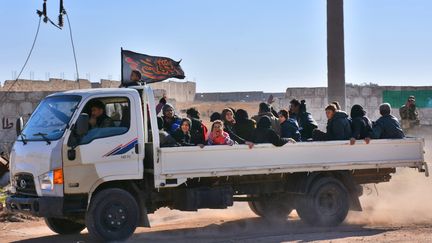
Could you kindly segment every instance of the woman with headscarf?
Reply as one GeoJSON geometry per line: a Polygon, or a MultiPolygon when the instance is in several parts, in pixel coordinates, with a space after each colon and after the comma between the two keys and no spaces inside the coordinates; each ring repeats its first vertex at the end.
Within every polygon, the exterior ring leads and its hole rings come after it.
{"type": "Polygon", "coordinates": [[[252,134],[254,130],[256,127],[256,121],[249,118],[247,111],[243,109],[238,109],[235,114],[236,120],[236,122],[233,127],[237,135],[243,138],[247,141],[251,141],[252,139],[252,134]]]}
{"type": "Polygon", "coordinates": [[[252,135],[252,141],[255,143],[271,143],[275,146],[282,146],[289,142],[296,142],[292,139],[286,138],[281,138],[272,128],[272,124],[271,119],[267,116],[262,116],[257,124],[257,128],[254,131],[252,135]]]}
{"type": "Polygon", "coordinates": [[[351,109],[351,114],[350,112],[351,120],[352,135],[350,140],[350,144],[353,145],[355,144],[356,140],[363,139],[365,140],[366,144],[369,144],[370,139],[372,136],[372,123],[370,119],[366,116],[366,112],[361,105],[355,104],[351,109]]]}
{"type": "Polygon", "coordinates": [[[232,139],[239,144],[245,144],[246,142],[247,141],[236,133],[235,127],[236,121],[234,117],[234,111],[230,108],[226,108],[222,111],[221,115],[224,127],[224,131],[228,133],[231,139],[232,139]]]}
{"type": "Polygon", "coordinates": [[[195,146],[194,141],[192,141],[192,137],[190,131],[192,121],[188,118],[184,118],[181,120],[181,124],[180,126],[172,135],[176,141],[176,142],[182,146],[195,146]]]}

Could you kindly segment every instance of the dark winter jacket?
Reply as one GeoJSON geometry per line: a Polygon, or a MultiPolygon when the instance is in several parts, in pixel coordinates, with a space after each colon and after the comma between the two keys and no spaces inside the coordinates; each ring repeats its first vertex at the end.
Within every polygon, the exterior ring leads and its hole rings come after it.
{"type": "Polygon", "coordinates": [[[114,122],[113,121],[110,117],[105,114],[103,114],[96,118],[96,122],[95,126],[93,126],[89,125],[90,129],[95,128],[101,128],[112,127],[114,126],[114,122]]]}
{"type": "Polygon", "coordinates": [[[182,146],[195,146],[191,138],[191,134],[189,133],[185,134],[181,129],[182,128],[178,128],[172,135],[176,142],[182,146]]]}
{"type": "Polygon", "coordinates": [[[191,118],[192,124],[190,133],[191,135],[191,140],[195,145],[202,144],[206,144],[206,138],[207,132],[208,132],[206,127],[202,123],[199,119],[193,118],[191,118]]]}
{"type": "Polygon", "coordinates": [[[178,147],[179,145],[176,141],[168,132],[159,130],[159,133],[160,147],[178,147]]]}
{"type": "Polygon", "coordinates": [[[332,119],[328,120],[327,127],[326,140],[348,140],[350,139],[352,134],[351,127],[351,123],[348,116],[345,112],[341,111],[337,111],[332,119]]]}
{"type": "Polygon", "coordinates": [[[242,138],[247,141],[252,141],[252,134],[254,130],[256,127],[256,123],[254,120],[250,119],[245,119],[247,120],[237,120],[236,124],[235,122],[233,129],[234,128],[236,134],[242,138]]]}
{"type": "Polygon", "coordinates": [[[352,118],[351,124],[352,134],[352,138],[359,139],[364,139],[367,137],[371,138],[372,136],[372,123],[370,119],[368,117],[364,116],[362,117],[358,117],[352,118]]]}
{"type": "Polygon", "coordinates": [[[231,139],[235,141],[236,143],[241,144],[245,144],[246,140],[238,135],[236,132],[235,127],[235,123],[230,123],[232,122],[225,121],[224,124],[224,131],[228,133],[231,139]]]}
{"type": "Polygon", "coordinates": [[[282,146],[288,142],[288,138],[281,138],[271,127],[271,121],[269,117],[265,116],[261,117],[257,125],[257,127],[254,131],[252,135],[252,142],[257,143],[271,143],[275,146],[282,146]]]}
{"type": "Polygon", "coordinates": [[[280,124],[281,128],[281,137],[284,138],[291,138],[298,142],[301,141],[301,135],[299,131],[299,127],[298,123],[295,119],[289,118],[287,120],[280,124]]]}
{"type": "Polygon", "coordinates": [[[382,116],[374,123],[373,128],[373,138],[378,139],[397,139],[404,138],[405,136],[403,131],[398,120],[394,116],[390,115],[385,115],[383,116],[382,116]]]}
{"type": "Polygon", "coordinates": [[[277,117],[275,117],[271,111],[267,112],[263,112],[251,118],[254,120],[258,123],[259,123],[260,119],[265,116],[269,118],[271,121],[271,126],[274,131],[278,134],[280,133],[280,125],[277,117]]]}
{"type": "Polygon", "coordinates": [[[166,118],[168,117],[162,116],[163,124],[163,129],[170,134],[173,135],[176,130],[180,127],[181,123],[181,119],[177,116],[176,115],[171,119],[166,118]]]}
{"type": "Polygon", "coordinates": [[[289,115],[291,116],[298,121],[299,129],[299,131],[301,135],[302,140],[305,141],[311,138],[312,138],[312,133],[314,129],[318,128],[318,124],[317,123],[309,112],[302,112],[298,115],[289,115]]]}

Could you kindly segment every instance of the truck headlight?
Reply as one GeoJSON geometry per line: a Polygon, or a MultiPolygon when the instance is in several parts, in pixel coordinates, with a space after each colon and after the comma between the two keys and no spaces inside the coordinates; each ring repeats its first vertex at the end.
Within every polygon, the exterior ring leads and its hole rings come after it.
{"type": "Polygon", "coordinates": [[[48,172],[40,176],[39,175],[39,180],[41,187],[42,190],[47,190],[51,191],[54,189],[54,185],[57,184],[63,184],[63,173],[62,169],[57,169],[48,172]]]}

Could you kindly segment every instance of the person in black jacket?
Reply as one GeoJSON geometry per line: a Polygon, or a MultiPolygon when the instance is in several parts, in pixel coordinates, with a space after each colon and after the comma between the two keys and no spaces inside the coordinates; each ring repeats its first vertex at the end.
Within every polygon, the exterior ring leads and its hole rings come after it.
{"type": "Polygon", "coordinates": [[[192,140],[196,145],[201,144],[205,144],[207,139],[207,135],[208,131],[206,126],[201,122],[200,118],[200,114],[198,110],[193,107],[186,110],[187,117],[191,120],[191,127],[190,131],[192,138],[192,140]]]}
{"type": "Polygon", "coordinates": [[[235,114],[236,120],[236,122],[233,127],[237,135],[243,138],[247,141],[251,141],[252,139],[252,134],[254,130],[256,127],[256,121],[249,118],[247,111],[243,109],[238,109],[235,114]]]}
{"type": "Polygon", "coordinates": [[[271,119],[267,116],[262,116],[257,124],[257,128],[254,131],[252,135],[252,141],[255,143],[271,143],[275,146],[282,146],[289,142],[296,142],[292,139],[286,138],[282,138],[273,130],[271,124],[272,126],[271,119]]]}
{"type": "Polygon", "coordinates": [[[314,130],[314,140],[322,141],[341,140],[350,140],[352,132],[351,129],[351,123],[347,114],[343,111],[337,111],[335,104],[329,104],[325,109],[326,115],[328,119],[326,130],[326,132],[319,131],[318,129],[314,130]]]}
{"type": "Polygon", "coordinates": [[[182,146],[194,146],[196,145],[196,141],[193,141],[192,138],[190,131],[191,125],[192,125],[192,121],[188,118],[184,118],[181,120],[181,124],[180,126],[172,135],[176,142],[182,146]]]}
{"type": "Polygon", "coordinates": [[[351,123],[347,114],[343,111],[337,111],[337,110],[336,106],[332,104],[332,105],[327,106],[325,110],[326,111],[326,115],[328,119],[327,128],[327,139],[325,140],[349,140],[351,137],[352,132],[351,127],[351,123]]]}
{"type": "Polygon", "coordinates": [[[90,108],[90,112],[89,127],[90,129],[97,128],[101,128],[112,127],[114,126],[114,122],[110,117],[106,115],[105,105],[102,101],[98,100],[93,100],[95,101],[91,101],[90,108]]]}
{"type": "Polygon", "coordinates": [[[366,116],[366,112],[361,105],[355,104],[351,109],[351,114],[350,112],[351,120],[352,136],[350,140],[350,144],[353,145],[355,144],[356,140],[360,139],[364,139],[367,145],[368,143],[369,145],[370,139],[372,136],[372,123],[370,119],[366,116]]]}
{"type": "Polygon", "coordinates": [[[222,119],[224,127],[224,131],[228,133],[231,139],[235,141],[236,143],[241,144],[245,144],[246,142],[246,140],[238,135],[236,132],[234,127],[236,123],[236,121],[234,117],[234,113],[232,109],[230,108],[224,108],[221,114],[222,119]]]}
{"type": "Polygon", "coordinates": [[[308,141],[306,140],[312,139],[312,134],[314,129],[318,128],[318,124],[317,123],[313,118],[311,114],[306,111],[306,103],[304,99],[300,102],[296,99],[294,99],[290,101],[290,117],[297,120],[299,125],[299,130],[301,135],[302,141],[308,141]]]}
{"type": "Polygon", "coordinates": [[[378,139],[400,139],[405,137],[404,133],[397,118],[391,115],[391,107],[389,103],[384,103],[379,106],[379,109],[381,116],[374,124],[373,127],[373,138],[378,139]]]}
{"type": "Polygon", "coordinates": [[[298,142],[301,141],[301,135],[299,131],[299,128],[297,120],[290,118],[287,110],[280,110],[278,113],[279,120],[281,128],[281,137],[286,138],[291,138],[298,142]]]}

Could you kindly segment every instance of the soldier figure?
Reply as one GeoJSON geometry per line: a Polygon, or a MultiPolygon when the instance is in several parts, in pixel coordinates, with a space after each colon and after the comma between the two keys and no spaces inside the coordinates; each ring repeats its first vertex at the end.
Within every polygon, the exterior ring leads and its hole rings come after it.
{"type": "Polygon", "coordinates": [[[415,97],[410,95],[405,105],[401,106],[399,110],[401,118],[402,128],[404,129],[408,129],[420,124],[419,123],[418,112],[415,103],[415,97]]]}

